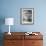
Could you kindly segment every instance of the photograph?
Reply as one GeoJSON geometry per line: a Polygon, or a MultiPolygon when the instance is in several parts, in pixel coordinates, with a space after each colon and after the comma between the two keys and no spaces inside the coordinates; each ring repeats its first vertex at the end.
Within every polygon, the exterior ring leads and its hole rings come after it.
{"type": "Polygon", "coordinates": [[[34,8],[21,8],[20,12],[21,16],[21,24],[33,24],[34,22],[33,18],[34,20],[34,8]]]}

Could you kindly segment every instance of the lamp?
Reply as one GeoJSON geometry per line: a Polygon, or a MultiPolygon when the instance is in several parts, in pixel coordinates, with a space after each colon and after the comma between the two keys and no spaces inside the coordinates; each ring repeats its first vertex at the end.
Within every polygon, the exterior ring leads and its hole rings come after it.
{"type": "Polygon", "coordinates": [[[8,34],[11,35],[10,30],[10,25],[13,25],[14,23],[14,18],[5,18],[5,25],[9,25],[9,30],[8,34]]]}

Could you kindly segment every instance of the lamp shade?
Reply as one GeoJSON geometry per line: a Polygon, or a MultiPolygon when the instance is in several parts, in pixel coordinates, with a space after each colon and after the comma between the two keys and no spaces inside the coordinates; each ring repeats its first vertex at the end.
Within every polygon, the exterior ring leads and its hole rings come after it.
{"type": "Polygon", "coordinates": [[[5,25],[14,25],[14,18],[5,18],[5,25]]]}

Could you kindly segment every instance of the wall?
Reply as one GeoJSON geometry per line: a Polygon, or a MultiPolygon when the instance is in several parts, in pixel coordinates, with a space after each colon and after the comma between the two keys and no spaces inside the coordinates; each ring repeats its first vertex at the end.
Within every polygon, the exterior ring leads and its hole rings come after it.
{"type": "MultiPolygon", "coordinates": [[[[46,31],[46,26],[45,27],[46,23],[46,20],[45,22],[46,18],[46,8],[45,10],[46,6],[45,8],[46,2],[45,0],[44,1],[42,0],[1,0],[1,15],[0,16],[5,17],[14,17],[15,21],[15,23],[13,27],[11,29],[12,31],[39,31],[43,32],[44,31],[42,30],[46,31]],[[20,8],[34,8],[34,24],[32,25],[24,25],[20,24],[20,8]],[[14,26],[14,30],[13,28],[14,26]],[[18,29],[19,29],[20,30],[18,30],[18,29]],[[45,30],[44,30],[44,29],[45,29],[45,30]]],[[[3,25],[2,28],[2,32],[8,31],[7,30],[8,27],[5,25],[3,25]],[[6,27],[7,27],[7,28],[6,29],[6,27]]]]}
{"type": "MultiPolygon", "coordinates": [[[[13,31],[18,32],[28,32],[26,31],[32,32],[30,31],[34,32],[38,31],[42,32],[44,36],[44,40],[45,40],[46,40],[45,37],[46,39],[46,25],[45,27],[46,23],[46,0],[0,0],[0,5],[1,3],[0,7],[1,5],[0,10],[0,18],[3,17],[1,18],[12,17],[15,19],[15,23],[14,26],[11,27],[11,32],[15,32],[13,31]],[[20,8],[34,8],[34,24],[32,25],[24,25],[20,24],[20,8]]],[[[0,27],[0,32],[6,32],[7,31],[8,33],[8,26],[7,26],[4,24],[3,23],[0,27]]],[[[44,41],[44,46],[46,43],[45,41],[44,41]]]]}

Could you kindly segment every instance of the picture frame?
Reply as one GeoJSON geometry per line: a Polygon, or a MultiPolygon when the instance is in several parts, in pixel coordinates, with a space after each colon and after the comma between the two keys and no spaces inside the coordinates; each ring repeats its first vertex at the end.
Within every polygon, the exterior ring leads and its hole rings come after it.
{"type": "Polygon", "coordinates": [[[33,24],[34,22],[34,8],[20,8],[20,15],[21,13],[20,19],[20,23],[23,24],[33,24]]]}

